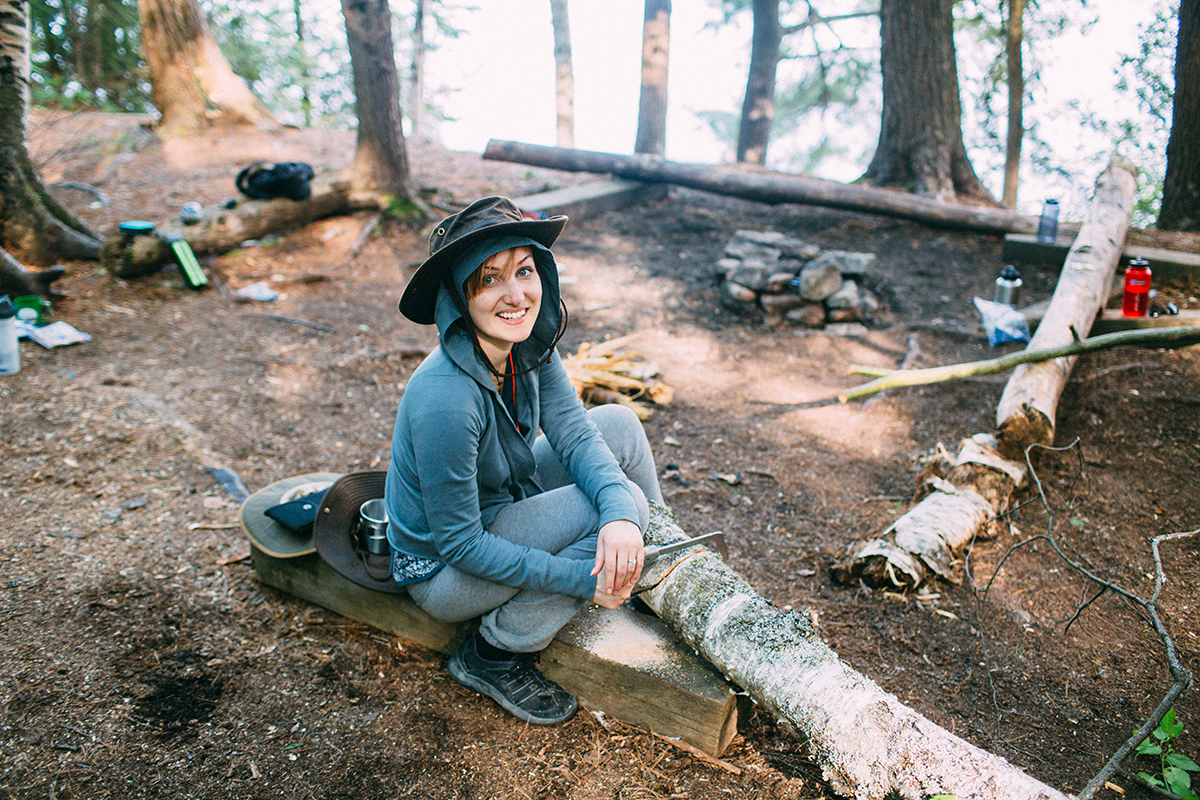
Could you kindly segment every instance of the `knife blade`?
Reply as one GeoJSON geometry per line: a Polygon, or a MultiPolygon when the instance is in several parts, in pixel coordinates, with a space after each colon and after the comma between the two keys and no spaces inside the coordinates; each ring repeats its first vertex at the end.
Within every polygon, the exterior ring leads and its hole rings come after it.
{"type": "Polygon", "coordinates": [[[674,552],[710,542],[716,547],[723,560],[727,554],[723,534],[720,530],[670,544],[658,546],[650,546],[645,549],[644,566],[650,566],[662,556],[674,552]]]}

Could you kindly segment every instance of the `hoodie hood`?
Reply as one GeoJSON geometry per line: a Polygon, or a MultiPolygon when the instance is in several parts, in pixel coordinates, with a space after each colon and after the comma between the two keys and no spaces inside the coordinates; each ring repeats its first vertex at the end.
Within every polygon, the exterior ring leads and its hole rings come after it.
{"type": "Polygon", "coordinates": [[[449,282],[444,281],[439,289],[435,312],[435,319],[442,347],[456,364],[487,386],[492,386],[490,374],[478,355],[463,316],[467,303],[464,287],[465,280],[489,257],[504,250],[525,246],[531,249],[542,288],[541,304],[529,338],[513,347],[514,362],[518,372],[531,367],[544,359],[553,347],[562,317],[561,296],[557,266],[551,251],[531,238],[517,235],[491,238],[479,243],[460,256],[450,271],[449,282]]]}

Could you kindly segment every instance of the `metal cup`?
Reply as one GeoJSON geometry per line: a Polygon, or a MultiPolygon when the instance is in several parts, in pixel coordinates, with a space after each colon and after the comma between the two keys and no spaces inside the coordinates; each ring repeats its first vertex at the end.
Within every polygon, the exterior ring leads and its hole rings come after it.
{"type": "Polygon", "coordinates": [[[384,499],[372,499],[362,504],[360,508],[360,517],[359,534],[360,546],[368,552],[377,555],[387,555],[391,550],[387,539],[388,517],[384,499]]]}

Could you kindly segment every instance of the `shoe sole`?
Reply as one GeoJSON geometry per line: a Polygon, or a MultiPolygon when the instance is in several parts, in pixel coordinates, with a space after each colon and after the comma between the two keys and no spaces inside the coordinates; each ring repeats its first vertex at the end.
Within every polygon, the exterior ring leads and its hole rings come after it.
{"type": "Polygon", "coordinates": [[[553,725],[567,721],[577,712],[577,703],[564,715],[553,717],[536,717],[513,703],[506,698],[494,687],[470,674],[463,663],[459,655],[455,653],[448,662],[448,670],[452,678],[460,684],[492,699],[506,711],[518,719],[532,724],[545,725],[553,725]]]}

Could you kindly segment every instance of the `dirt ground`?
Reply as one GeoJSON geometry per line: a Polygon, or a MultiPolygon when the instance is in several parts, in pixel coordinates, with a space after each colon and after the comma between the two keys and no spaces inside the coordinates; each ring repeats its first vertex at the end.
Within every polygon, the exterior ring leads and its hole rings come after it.
{"type": "MultiPolygon", "coordinates": [[[[70,263],[52,313],[94,338],[54,351],[23,343],[24,371],[0,381],[0,495],[7,510],[0,531],[0,798],[770,798],[832,797],[803,747],[760,711],[749,718],[723,760],[738,773],[700,761],[640,729],[583,714],[551,730],[522,725],[448,679],[442,657],[258,584],[236,521],[238,505],[201,465],[212,457],[239,473],[249,491],[301,472],[384,468],[398,399],[433,333],[402,320],[395,302],[425,247],[423,237],[390,224],[352,252],[366,216],[332,218],[204,262],[213,285],[195,292],[173,270],[134,281],[116,280],[94,263],[70,263]],[[261,280],[280,293],[277,303],[237,303],[229,292],[261,280]]],[[[933,721],[1066,791],[1078,791],[1157,704],[1169,685],[1162,647],[1132,604],[1080,577],[1042,539],[1014,545],[1049,532],[1072,558],[1144,599],[1154,590],[1150,537],[1200,528],[1200,351],[1111,350],[1080,359],[1059,407],[1059,445],[1035,462],[1042,485],[958,566],[961,583],[939,583],[916,596],[834,583],[828,568],[853,543],[881,529],[908,507],[926,463],[967,436],[989,430],[1006,375],[900,390],[857,404],[832,403],[853,363],[924,366],[991,357],[970,297],[988,297],[1001,264],[1001,239],[819,208],[765,205],[674,189],[668,200],[571,224],[557,246],[572,323],[562,348],[631,332],[676,395],[646,423],[669,503],[688,532],[725,531],[732,565],[775,604],[809,611],[842,659],[933,721]],[[826,247],[877,253],[869,282],[884,304],[871,329],[854,337],[771,327],[721,308],[712,266],[733,232],[775,229],[826,247]]],[[[235,172],[253,160],[306,160],[321,170],[344,169],[354,149],[353,133],[284,131],[160,144],[131,117],[39,115],[32,126],[33,153],[48,183],[82,182],[107,195],[61,186],[57,196],[103,235],[124,219],[167,220],[191,200],[210,206],[234,196],[235,172]]],[[[587,179],[410,144],[416,180],[447,206],[495,192],[518,196],[587,179]]],[[[1200,668],[1200,535],[1163,543],[1160,612],[1186,667],[1200,668]]],[[[1194,690],[1176,708],[1186,729],[1175,750],[1198,757],[1200,705],[1194,690]]],[[[1056,275],[1023,267],[1027,301],[1049,297],[1056,275]]],[[[1196,283],[1162,288],[1185,307],[1198,307],[1196,283]]],[[[1126,798],[1151,796],[1126,776],[1117,777],[1126,798]]],[[[1133,759],[1126,766],[1156,772],[1151,759],[1133,759]]]]}

